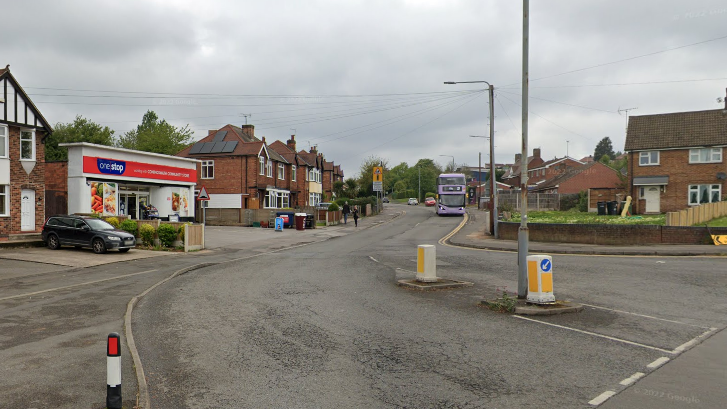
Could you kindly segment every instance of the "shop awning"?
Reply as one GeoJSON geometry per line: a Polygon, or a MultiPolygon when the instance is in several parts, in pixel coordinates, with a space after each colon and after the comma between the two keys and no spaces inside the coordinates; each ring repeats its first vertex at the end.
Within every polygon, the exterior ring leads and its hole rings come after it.
{"type": "Polygon", "coordinates": [[[667,185],[669,177],[667,176],[645,176],[641,177],[634,177],[633,182],[633,186],[657,185],[667,185]]]}

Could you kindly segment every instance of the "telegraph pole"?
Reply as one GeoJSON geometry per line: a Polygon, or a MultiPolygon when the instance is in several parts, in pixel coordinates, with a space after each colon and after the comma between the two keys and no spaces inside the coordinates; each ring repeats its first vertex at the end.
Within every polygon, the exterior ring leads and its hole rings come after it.
{"type": "Polygon", "coordinates": [[[528,197],[527,163],[528,153],[528,115],[529,65],[528,57],[529,47],[529,0],[523,0],[523,26],[522,81],[522,140],[520,190],[521,196],[521,223],[518,233],[518,299],[525,299],[527,296],[527,262],[529,234],[527,223],[528,197]]]}

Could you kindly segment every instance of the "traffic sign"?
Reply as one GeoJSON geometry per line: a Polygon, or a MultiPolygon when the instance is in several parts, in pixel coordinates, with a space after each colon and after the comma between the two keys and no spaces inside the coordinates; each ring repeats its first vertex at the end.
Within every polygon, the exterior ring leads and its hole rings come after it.
{"type": "Polygon", "coordinates": [[[379,181],[374,181],[373,184],[373,191],[378,192],[382,192],[383,190],[383,182],[379,181]]]}
{"type": "Polygon", "coordinates": [[[376,182],[382,182],[383,174],[383,167],[374,167],[373,170],[373,181],[376,182]]]}
{"type": "Polygon", "coordinates": [[[210,199],[205,187],[203,186],[202,186],[197,197],[197,200],[202,201],[209,201],[210,199]]]}
{"type": "Polygon", "coordinates": [[[550,272],[552,265],[551,260],[549,259],[543,259],[540,264],[541,270],[544,272],[550,272]]]}

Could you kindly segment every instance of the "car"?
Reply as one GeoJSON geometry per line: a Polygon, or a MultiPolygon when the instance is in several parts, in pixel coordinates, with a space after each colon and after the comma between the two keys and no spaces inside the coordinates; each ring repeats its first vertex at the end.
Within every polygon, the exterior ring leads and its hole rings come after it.
{"type": "Polygon", "coordinates": [[[49,249],[56,250],[62,246],[89,247],[97,254],[101,254],[110,249],[115,249],[121,252],[127,252],[137,244],[134,235],[122,230],[117,229],[105,221],[95,217],[72,215],[57,215],[49,217],[43,225],[42,234],[42,239],[49,249]]]}
{"type": "Polygon", "coordinates": [[[417,205],[419,204],[418,199],[414,198],[409,198],[407,204],[410,205],[417,205]]]}
{"type": "Polygon", "coordinates": [[[383,203],[389,203],[390,201],[388,197],[384,197],[382,200],[383,203]]]}
{"type": "Polygon", "coordinates": [[[432,197],[427,197],[425,200],[425,205],[428,206],[435,206],[436,204],[436,200],[432,197]]]}

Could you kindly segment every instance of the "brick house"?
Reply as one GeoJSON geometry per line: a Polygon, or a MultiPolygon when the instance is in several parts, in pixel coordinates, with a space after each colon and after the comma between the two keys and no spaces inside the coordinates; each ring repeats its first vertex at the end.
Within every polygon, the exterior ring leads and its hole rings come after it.
{"type": "Polygon", "coordinates": [[[570,169],[580,167],[585,163],[569,157],[564,157],[562,158],[556,158],[545,162],[538,166],[530,167],[528,169],[528,186],[536,186],[546,181],[564,174],[570,169]]]}
{"type": "Polygon", "coordinates": [[[308,152],[302,150],[297,153],[308,164],[307,168],[306,177],[308,195],[307,204],[309,206],[315,206],[324,201],[323,182],[323,155],[317,151],[317,146],[312,146],[308,152]]]}
{"type": "Polygon", "coordinates": [[[9,65],[0,70],[0,237],[6,237],[11,234],[27,233],[41,231],[45,218],[45,160],[44,141],[54,131],[10,72],[9,65]]]}
{"type": "Polygon", "coordinates": [[[291,135],[291,138],[284,144],[280,141],[276,141],[269,145],[269,149],[273,150],[283,157],[289,163],[290,185],[291,196],[290,203],[291,207],[302,207],[307,206],[309,195],[309,183],[307,182],[308,168],[312,166],[301,156],[296,151],[296,146],[295,135],[291,135]]]}
{"type": "MultiPolygon", "coordinates": [[[[502,182],[507,184],[515,188],[520,188],[520,181],[522,161],[521,153],[517,153],[515,156],[515,162],[506,171],[502,178],[502,182]]],[[[536,147],[533,151],[533,155],[527,158],[527,165],[528,169],[540,167],[545,162],[541,157],[541,149],[536,147]]]]}
{"type": "Polygon", "coordinates": [[[531,192],[544,193],[573,194],[577,194],[582,191],[590,189],[614,189],[618,187],[621,181],[617,171],[599,162],[591,162],[583,165],[563,167],[562,171],[552,171],[552,177],[539,183],[532,188],[531,192]]]}
{"type": "Polygon", "coordinates": [[[628,167],[630,194],[634,201],[634,213],[657,213],[679,211],[691,206],[724,200],[727,175],[727,163],[724,159],[724,149],[727,145],[727,109],[637,116],[629,117],[625,149],[628,154],[628,167]]]}

